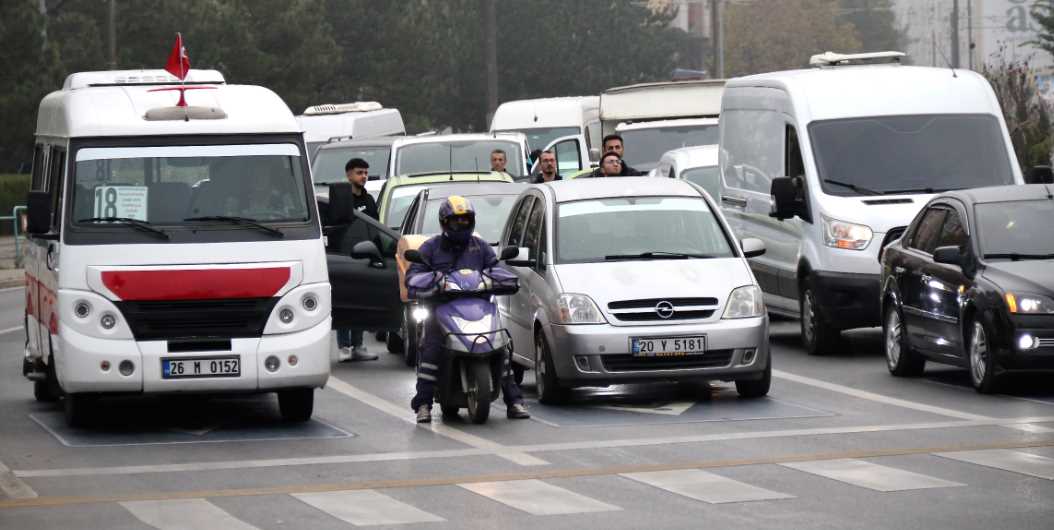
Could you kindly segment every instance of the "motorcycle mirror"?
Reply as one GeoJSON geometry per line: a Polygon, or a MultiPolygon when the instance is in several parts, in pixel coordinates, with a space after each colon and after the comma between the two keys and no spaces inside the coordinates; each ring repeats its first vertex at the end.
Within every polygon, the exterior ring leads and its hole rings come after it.
{"type": "Polygon", "coordinates": [[[424,264],[423,258],[419,251],[415,249],[409,249],[404,252],[404,257],[408,262],[420,264],[424,264]]]}

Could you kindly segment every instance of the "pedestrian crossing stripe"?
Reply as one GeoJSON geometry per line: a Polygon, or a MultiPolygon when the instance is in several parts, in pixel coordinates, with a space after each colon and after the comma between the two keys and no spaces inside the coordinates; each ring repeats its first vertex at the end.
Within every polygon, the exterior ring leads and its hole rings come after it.
{"type": "Polygon", "coordinates": [[[177,530],[219,528],[226,530],[258,530],[258,528],[242,521],[219,507],[204,499],[176,499],[159,501],[136,501],[120,502],[121,506],[143,523],[159,530],[177,530]]]}
{"type": "Polygon", "coordinates": [[[965,486],[965,484],[949,481],[925,475],[856,459],[835,459],[779,464],[786,467],[845,483],[882,492],[965,486]]]}
{"type": "Polygon", "coordinates": [[[731,503],[795,498],[794,496],[751,485],[710,472],[695,469],[677,470],[623,474],[624,477],[679,495],[713,504],[731,503]]]}
{"type": "Polygon", "coordinates": [[[1003,449],[993,449],[989,450],[982,450],[936,453],[941,457],[959,461],[1049,480],[1054,480],[1054,459],[1022,451],[1003,449]]]}
{"type": "Polygon", "coordinates": [[[499,482],[481,482],[458,485],[469,491],[533,515],[556,515],[613,511],[622,510],[620,508],[545,482],[531,479],[499,482]]]}
{"type": "Polygon", "coordinates": [[[443,518],[424,511],[373,490],[353,490],[318,493],[292,494],[295,498],[336,518],[357,526],[390,525],[430,522],[445,522],[443,518]]]}

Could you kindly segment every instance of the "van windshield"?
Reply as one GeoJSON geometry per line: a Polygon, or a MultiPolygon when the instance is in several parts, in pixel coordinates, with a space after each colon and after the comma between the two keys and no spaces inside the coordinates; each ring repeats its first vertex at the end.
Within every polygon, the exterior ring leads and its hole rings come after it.
{"type": "Polygon", "coordinates": [[[656,166],[664,153],[674,149],[685,147],[717,144],[719,140],[719,129],[717,124],[697,125],[668,126],[625,130],[617,132],[623,139],[625,152],[624,157],[625,163],[640,171],[649,171],[656,166]]]}
{"type": "Polygon", "coordinates": [[[331,183],[346,182],[345,166],[350,159],[360,158],[366,161],[369,166],[369,174],[371,178],[376,177],[383,179],[387,177],[387,169],[390,150],[389,146],[349,146],[320,149],[314,160],[312,169],[315,186],[324,186],[331,183]]]}
{"type": "Polygon", "coordinates": [[[526,137],[528,146],[530,150],[543,149],[554,140],[565,136],[574,135],[582,133],[581,129],[577,127],[552,127],[550,128],[535,128],[515,129],[503,130],[494,132],[516,132],[523,133],[526,137]]]}
{"type": "Polygon", "coordinates": [[[818,173],[823,191],[829,195],[848,196],[881,194],[935,193],[953,189],[1009,184],[1013,183],[1013,175],[1003,135],[997,119],[992,115],[969,114],[867,117],[813,122],[809,127],[818,173]]]}
{"type": "Polygon", "coordinates": [[[479,141],[425,142],[402,146],[395,154],[396,158],[395,174],[400,175],[427,174],[453,172],[489,172],[491,168],[490,161],[491,152],[495,150],[505,151],[507,164],[506,171],[513,177],[524,177],[525,155],[517,142],[505,140],[477,140],[479,141]]]}
{"type": "Polygon", "coordinates": [[[74,174],[72,180],[73,224],[88,225],[85,219],[118,217],[144,221],[153,225],[201,225],[189,218],[222,216],[244,218],[259,222],[305,222],[309,220],[309,203],[305,188],[301,152],[297,145],[290,143],[273,144],[170,146],[156,147],[83,147],[76,151],[74,174]]]}

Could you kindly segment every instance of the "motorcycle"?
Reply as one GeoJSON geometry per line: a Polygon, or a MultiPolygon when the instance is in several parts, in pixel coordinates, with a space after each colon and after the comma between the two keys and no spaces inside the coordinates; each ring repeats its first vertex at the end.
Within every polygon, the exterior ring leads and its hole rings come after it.
{"type": "MultiPolygon", "coordinates": [[[[512,338],[508,330],[504,328],[495,300],[496,296],[515,294],[518,290],[518,277],[500,266],[482,271],[465,269],[445,273],[437,271],[412,275],[408,281],[410,295],[431,305],[431,318],[435,318],[443,335],[436,398],[445,417],[455,417],[463,406],[474,424],[482,424],[488,420],[491,402],[498,398],[506,359],[512,356],[512,338]]],[[[415,250],[408,250],[403,254],[410,263],[423,263],[422,255],[415,250]]]]}

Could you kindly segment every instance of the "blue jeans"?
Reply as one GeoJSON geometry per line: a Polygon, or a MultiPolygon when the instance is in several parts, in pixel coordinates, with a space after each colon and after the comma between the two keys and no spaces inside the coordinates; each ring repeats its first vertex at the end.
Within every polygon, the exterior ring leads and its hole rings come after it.
{"type": "Polygon", "coordinates": [[[362,346],[364,331],[360,329],[341,329],[337,331],[337,344],[339,348],[362,346]]]}

